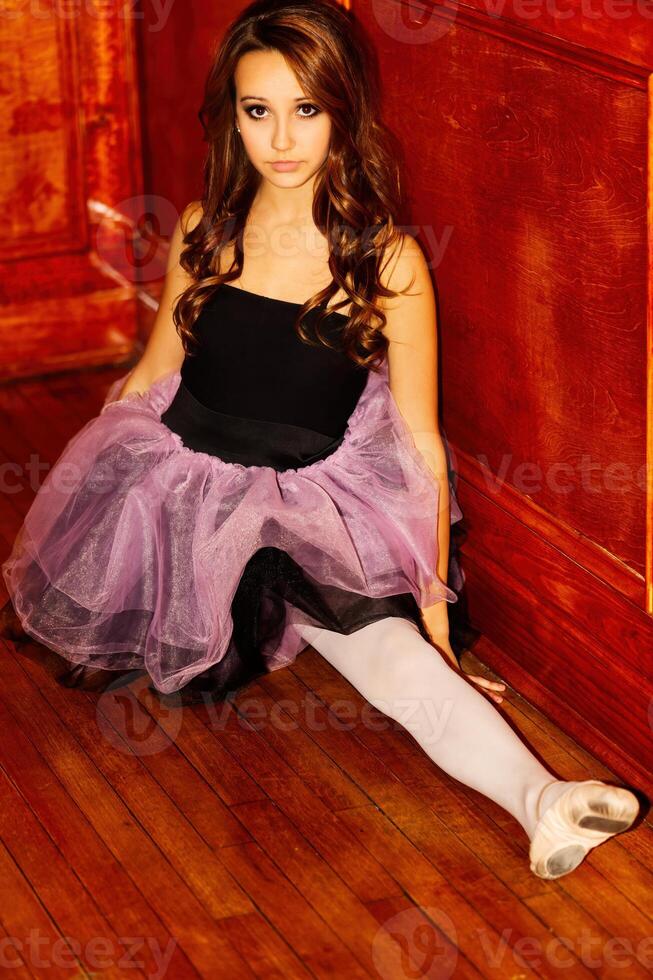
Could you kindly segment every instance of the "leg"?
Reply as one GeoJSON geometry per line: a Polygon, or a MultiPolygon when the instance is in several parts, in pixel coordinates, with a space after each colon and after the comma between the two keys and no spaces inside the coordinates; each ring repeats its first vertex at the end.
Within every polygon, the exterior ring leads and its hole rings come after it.
{"type": "Polygon", "coordinates": [[[414,622],[396,617],[386,617],[347,635],[311,626],[297,627],[303,637],[351,683],[368,701],[404,726],[424,749],[434,762],[450,775],[492,799],[515,817],[531,839],[540,814],[574,783],[557,778],[539,762],[508,724],[497,709],[435,650],[422,636],[414,622]]]}

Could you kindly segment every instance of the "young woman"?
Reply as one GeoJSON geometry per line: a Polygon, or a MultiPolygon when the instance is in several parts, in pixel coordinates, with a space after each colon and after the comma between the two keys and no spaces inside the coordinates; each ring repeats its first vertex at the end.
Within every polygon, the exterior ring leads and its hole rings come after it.
{"type": "Polygon", "coordinates": [[[261,2],[250,5],[229,28],[210,71],[201,117],[208,143],[204,197],[185,208],[172,237],[168,272],[156,323],[143,356],[131,372],[113,384],[100,413],[70,441],[37,496],[2,571],[22,629],[75,664],[60,680],[70,686],[97,687],[97,675],[145,669],[159,695],[176,695],[180,703],[225,696],[257,676],[290,663],[309,643],[373,704],[401,723],[443,770],[507,808],[529,835],[531,869],[541,877],[556,877],[574,869],[591,848],[631,825],[639,807],[634,793],[594,780],[560,781],[537,760],[481,691],[498,700],[505,685],[462,675],[449,642],[448,605],[458,599],[449,583],[449,524],[462,516],[453,492],[437,416],[436,312],[427,265],[416,240],[397,229],[401,183],[388,132],[380,121],[377,77],[366,41],[355,20],[333,1],[261,2]]]}

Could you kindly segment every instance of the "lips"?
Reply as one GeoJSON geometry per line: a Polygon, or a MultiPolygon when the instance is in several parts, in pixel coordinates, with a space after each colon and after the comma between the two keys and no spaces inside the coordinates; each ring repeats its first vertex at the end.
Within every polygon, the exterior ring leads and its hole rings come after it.
{"type": "Polygon", "coordinates": [[[276,171],[280,172],[284,171],[288,172],[295,171],[299,165],[300,165],[301,161],[279,161],[271,163],[271,165],[276,171]]]}

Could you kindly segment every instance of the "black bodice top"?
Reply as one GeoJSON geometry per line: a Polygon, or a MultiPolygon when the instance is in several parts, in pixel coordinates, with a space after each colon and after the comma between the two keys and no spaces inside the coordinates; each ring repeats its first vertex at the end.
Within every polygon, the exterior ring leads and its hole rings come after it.
{"type": "MultiPolygon", "coordinates": [[[[180,388],[161,419],[191,448],[247,465],[270,465],[278,469],[305,465],[330,454],[341,442],[349,419],[367,382],[368,372],[340,350],[340,335],[349,318],[333,311],[322,325],[322,333],[336,349],[332,350],[321,343],[309,344],[297,337],[294,325],[301,304],[275,299],[223,283],[204,307],[193,328],[198,344],[182,363],[180,388]]],[[[310,326],[318,311],[311,311],[304,320],[310,326]]]]}

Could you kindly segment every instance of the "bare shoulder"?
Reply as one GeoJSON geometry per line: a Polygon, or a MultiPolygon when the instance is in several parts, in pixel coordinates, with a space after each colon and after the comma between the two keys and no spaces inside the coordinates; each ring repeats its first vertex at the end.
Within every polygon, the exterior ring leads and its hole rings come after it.
{"type": "Polygon", "coordinates": [[[431,333],[435,330],[435,297],[428,264],[420,243],[410,234],[402,233],[383,258],[380,273],[380,281],[383,286],[400,294],[392,297],[378,297],[378,303],[388,319],[382,333],[391,341],[409,341],[431,333]]]}
{"type": "Polygon", "coordinates": [[[395,289],[404,287],[414,273],[418,271],[418,266],[422,263],[426,267],[426,261],[421,246],[414,236],[406,232],[400,232],[392,244],[387,247],[382,259],[381,272],[382,283],[387,287],[395,289]]]}

